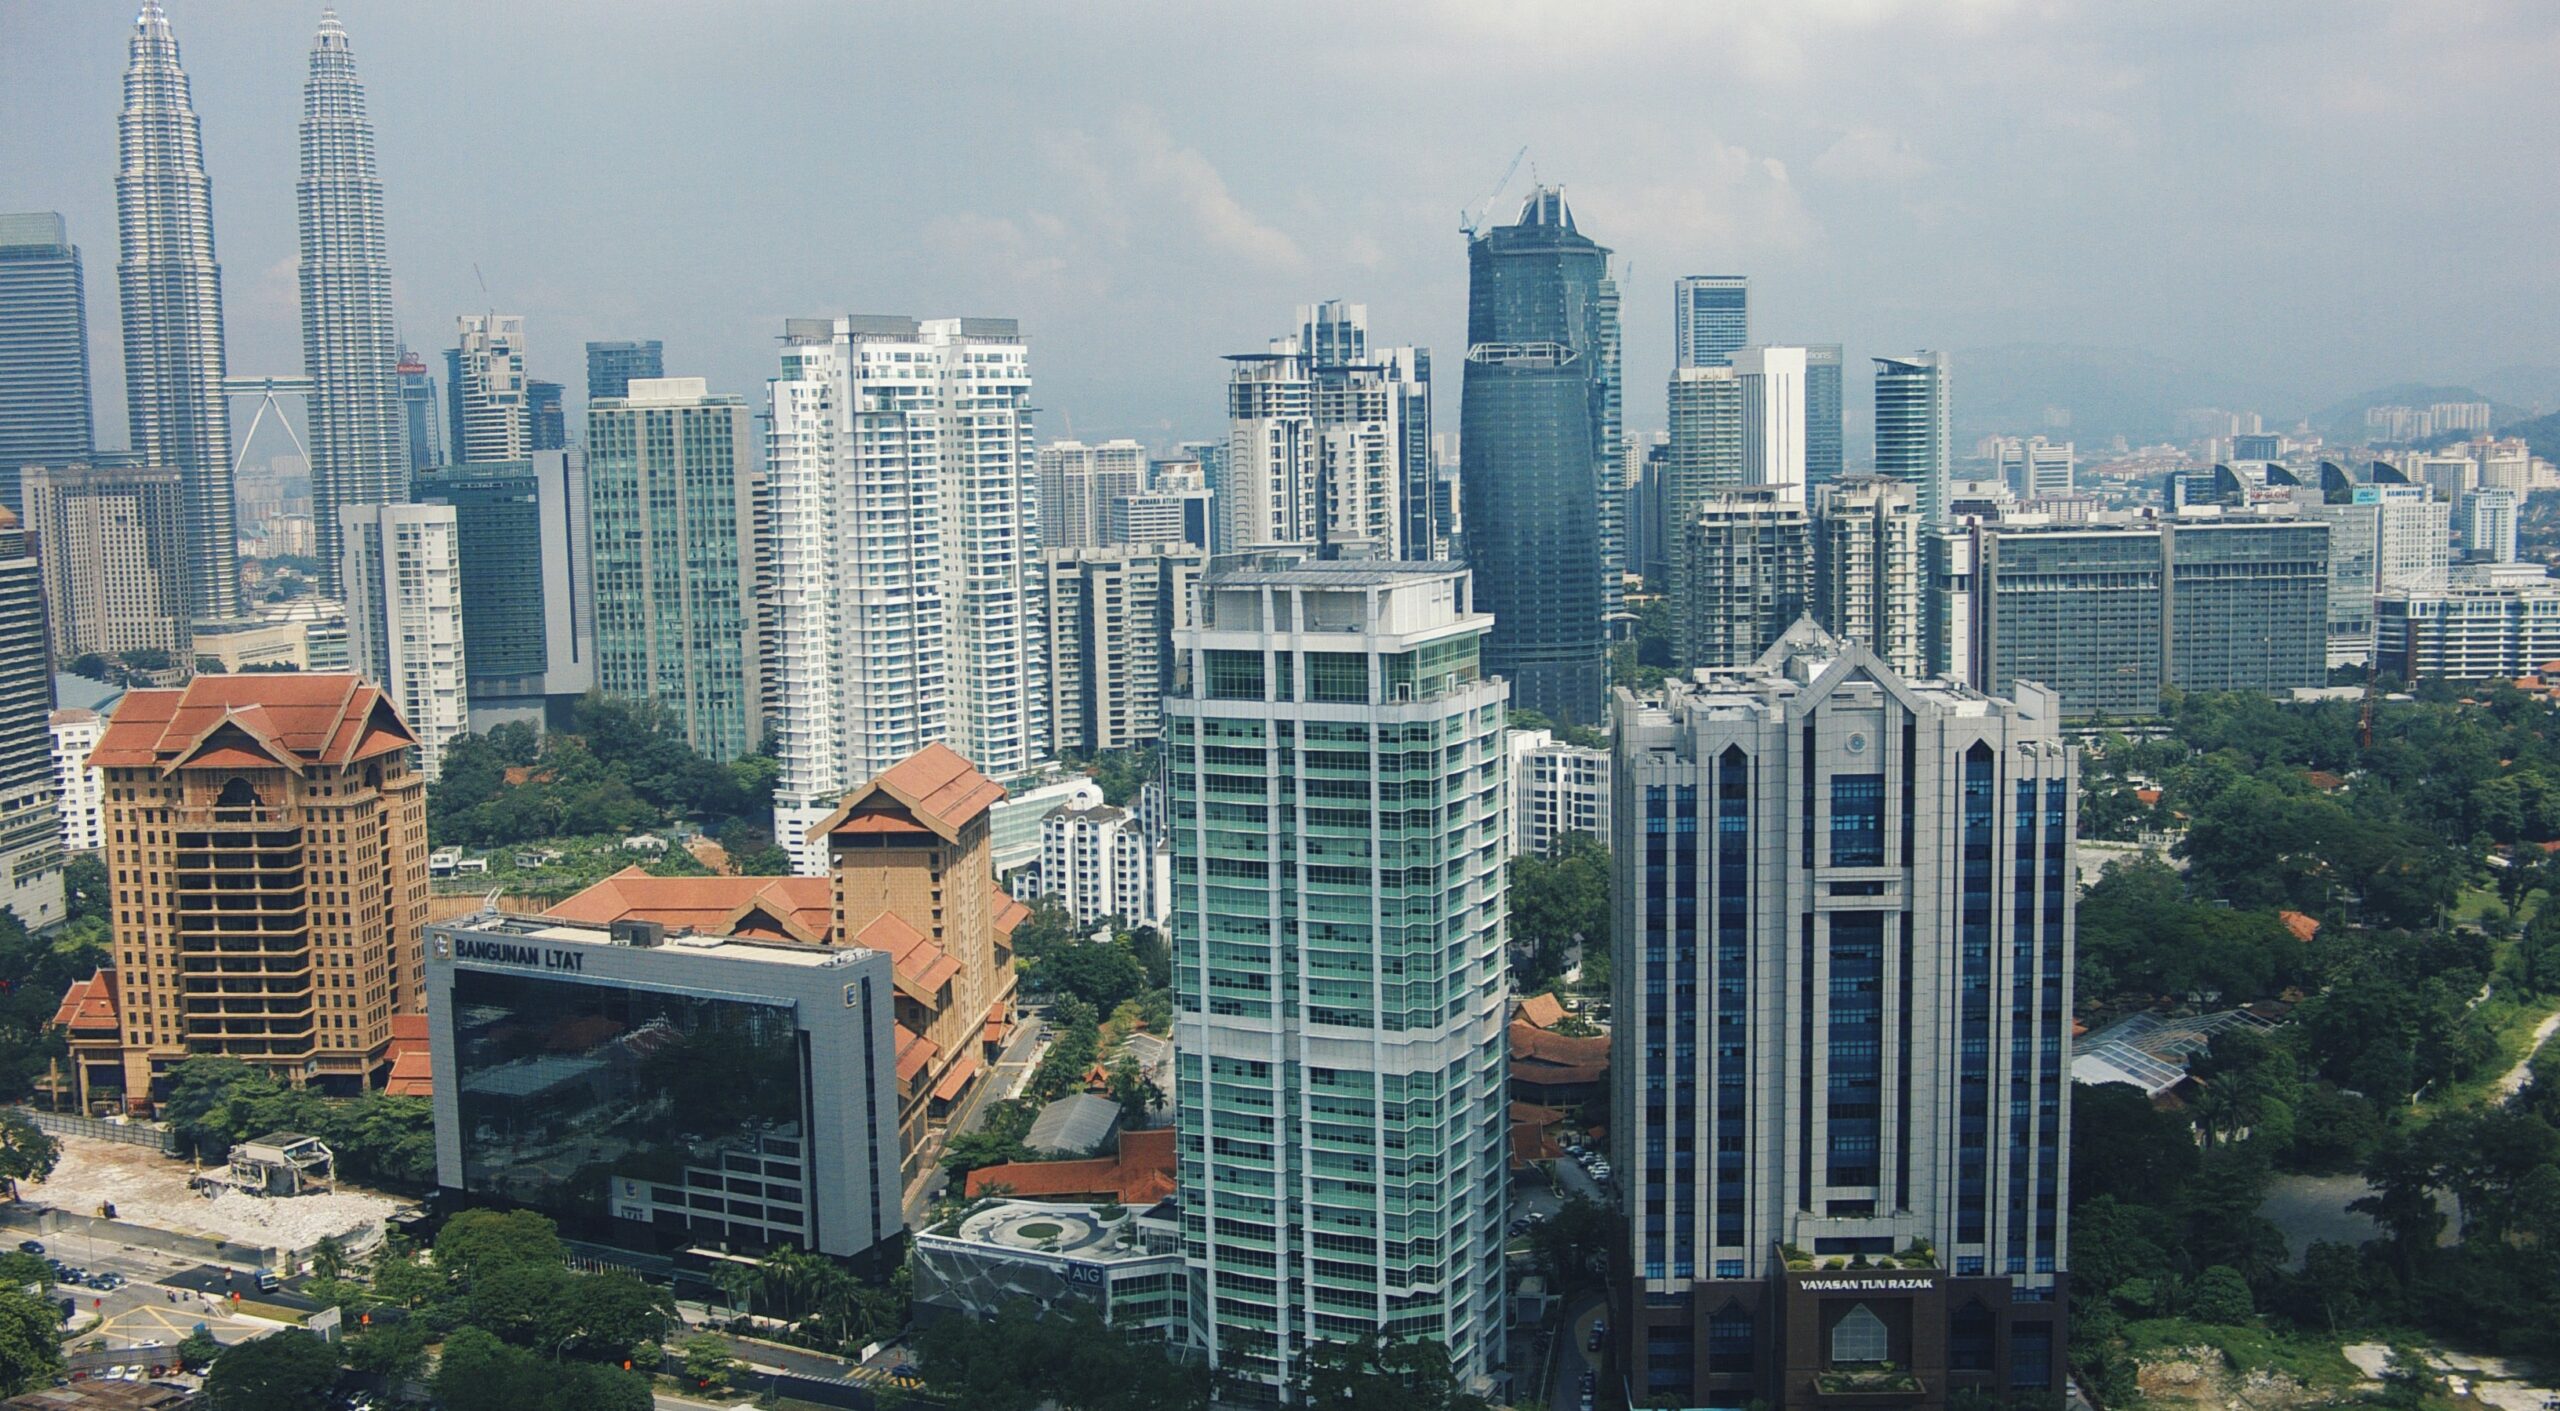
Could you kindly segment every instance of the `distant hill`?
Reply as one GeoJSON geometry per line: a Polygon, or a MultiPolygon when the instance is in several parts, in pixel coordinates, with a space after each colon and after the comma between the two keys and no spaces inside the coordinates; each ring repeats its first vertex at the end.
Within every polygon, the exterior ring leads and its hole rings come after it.
{"type": "Polygon", "coordinates": [[[2260,404],[2250,389],[2235,387],[2222,372],[2193,367],[2153,354],[2117,349],[2061,345],[2013,345],[1954,352],[1956,438],[1960,446],[1983,434],[2027,434],[2041,431],[2094,447],[2119,434],[2137,444],[2171,438],[2181,409],[2212,406],[2243,408],[2260,404]]]}
{"type": "Polygon", "coordinates": [[[2364,436],[2364,414],[2369,408],[2381,406],[2405,406],[2422,407],[2441,402],[2490,402],[2492,426],[2531,416],[2531,409],[2504,404],[2468,385],[2446,386],[2409,382],[2394,384],[2337,402],[2310,414],[2305,418],[2315,429],[2332,438],[2353,442],[2364,436]]]}
{"type": "Polygon", "coordinates": [[[2542,416],[2512,423],[2500,423],[2499,430],[2502,435],[2521,437],[2526,440],[2533,453],[2551,460],[2560,461],[2560,411],[2542,416]]]}

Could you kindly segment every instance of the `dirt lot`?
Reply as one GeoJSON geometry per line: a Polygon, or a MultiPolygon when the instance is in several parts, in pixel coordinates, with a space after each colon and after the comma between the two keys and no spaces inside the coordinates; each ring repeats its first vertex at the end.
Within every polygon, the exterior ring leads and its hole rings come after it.
{"type": "Polygon", "coordinates": [[[377,1225],[400,1205],[390,1198],[349,1189],[290,1198],[261,1198],[230,1190],[207,1199],[188,1188],[192,1166],[141,1147],[63,1135],[59,1163],[47,1181],[21,1183],[22,1199],[49,1204],[70,1214],[96,1215],[101,1202],[113,1202],[119,1220],[237,1244],[298,1249],[360,1226],[377,1225]]]}

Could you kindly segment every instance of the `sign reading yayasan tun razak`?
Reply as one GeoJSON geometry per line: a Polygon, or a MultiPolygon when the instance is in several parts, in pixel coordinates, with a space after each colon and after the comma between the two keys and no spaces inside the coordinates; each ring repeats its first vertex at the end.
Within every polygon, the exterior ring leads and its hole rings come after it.
{"type": "Polygon", "coordinates": [[[1933,1287],[1933,1281],[1925,1277],[1862,1277],[1803,1281],[1801,1287],[1808,1292],[1865,1292],[1924,1291],[1933,1287]]]}
{"type": "Polygon", "coordinates": [[[456,958],[568,972],[582,972],[585,955],[574,948],[545,947],[464,935],[455,941],[456,958]]]}

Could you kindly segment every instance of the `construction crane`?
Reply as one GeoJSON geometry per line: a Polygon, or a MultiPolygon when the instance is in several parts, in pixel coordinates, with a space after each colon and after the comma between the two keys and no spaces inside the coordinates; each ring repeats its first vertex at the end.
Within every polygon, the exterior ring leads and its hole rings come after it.
{"type": "Polygon", "coordinates": [[[1528,149],[1525,143],[1514,155],[1502,176],[1484,196],[1471,207],[1461,209],[1460,231],[1471,241],[1477,237],[1495,202],[1513,177],[1524,159],[1528,149]]]}

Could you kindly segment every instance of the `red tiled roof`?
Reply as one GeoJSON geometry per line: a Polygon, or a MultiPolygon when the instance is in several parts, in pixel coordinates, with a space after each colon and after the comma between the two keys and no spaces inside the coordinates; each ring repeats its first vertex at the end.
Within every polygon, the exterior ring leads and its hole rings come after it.
{"type": "Polygon", "coordinates": [[[963,970],[960,962],[932,944],[930,940],[892,912],[883,912],[860,930],[853,938],[856,944],[888,954],[893,965],[893,979],[899,990],[921,1003],[935,1004],[939,991],[963,970]]]}
{"type": "Polygon", "coordinates": [[[945,1074],[934,1090],[935,1099],[946,1102],[955,1098],[984,1067],[983,1061],[974,1053],[962,1055],[945,1074]]]}
{"type": "Polygon", "coordinates": [[[1564,1153],[1556,1131],[1564,1116],[1562,1109],[1514,1101],[1509,1104],[1511,1147],[1510,1165],[1515,1169],[1522,1169],[1535,1162],[1559,1159],[1564,1153]]]}
{"type": "Polygon", "coordinates": [[[1026,903],[1006,893],[998,892],[993,918],[993,924],[1000,938],[1008,938],[1021,922],[1029,918],[1033,911],[1026,903]]]}
{"type": "Polygon", "coordinates": [[[2163,795],[2162,790],[2155,788],[2139,788],[2134,791],[2138,802],[2146,807],[2154,807],[2158,805],[2163,795]]]}
{"type": "Polygon", "coordinates": [[[1561,1002],[1551,993],[1531,996],[1520,1001],[1515,1010],[1515,1017],[1542,1029],[1552,1029],[1562,1020],[1566,1012],[1561,1002]]]}
{"type": "Polygon", "coordinates": [[[811,838],[839,833],[928,831],[955,842],[964,828],[1006,795],[1003,787],[979,773],[967,759],[937,741],[916,752],[848,795],[840,808],[810,831],[811,838]]]}
{"type": "Polygon", "coordinates": [[[658,877],[632,865],[550,908],[547,915],[594,926],[627,919],[646,920],[701,934],[817,944],[828,944],[832,927],[831,884],[827,878],[750,876],[658,877]]]}
{"type": "Polygon", "coordinates": [[[116,972],[106,968],[85,979],[72,982],[51,1022],[76,1034],[103,1033],[112,1037],[121,1032],[116,972]]]}
{"type": "Polygon", "coordinates": [[[1175,1193],[1176,1131],[1170,1127],[1121,1132],[1116,1156],[1063,1161],[1010,1163],[979,1168],[968,1177],[965,1194],[973,1198],[1000,1184],[1019,1197],[1109,1199],[1129,1206],[1150,1206],[1175,1193]]]}
{"type": "Polygon", "coordinates": [[[2321,923],[2315,918],[2296,910],[2284,910],[2279,912],[2279,918],[2297,941],[2308,942],[2315,938],[2321,928],[2321,923]]]}
{"type": "Polygon", "coordinates": [[[933,1040],[917,1033],[902,1023],[895,1026],[896,1060],[897,1077],[902,1084],[911,1082],[926,1069],[940,1051],[940,1045],[933,1040]]]}
{"type": "Polygon", "coordinates": [[[387,1095],[429,1097],[433,1094],[430,1052],[424,1048],[416,1048],[395,1053],[384,1089],[387,1095]]]}
{"type": "Polygon", "coordinates": [[[314,764],[341,765],[408,747],[417,742],[383,692],[351,674],[255,673],[198,676],[182,689],[136,690],[120,698],[90,762],[93,767],[158,768],[167,773],[202,760],[207,767],[304,767],[314,764]]]}
{"type": "Polygon", "coordinates": [[[1550,1086],[1599,1082],[1609,1071],[1609,1036],[1570,1037],[1543,1030],[1523,1020],[1514,1020],[1508,1027],[1512,1080],[1550,1086]]]}

